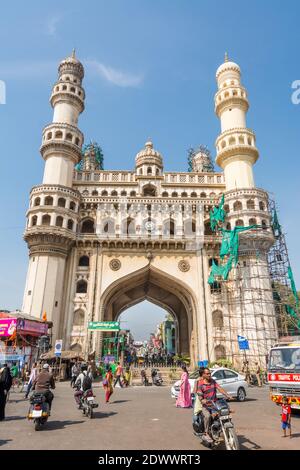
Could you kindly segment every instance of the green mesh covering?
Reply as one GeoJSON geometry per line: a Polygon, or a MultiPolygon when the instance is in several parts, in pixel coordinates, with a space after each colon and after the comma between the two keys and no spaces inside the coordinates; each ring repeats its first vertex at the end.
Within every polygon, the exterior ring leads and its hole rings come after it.
{"type": "Polygon", "coordinates": [[[276,209],[275,208],[272,217],[272,226],[273,232],[277,234],[277,235],[281,235],[282,234],[281,225],[279,223],[278,217],[276,209]]]}
{"type": "Polygon", "coordinates": [[[296,303],[297,308],[299,305],[299,299],[298,294],[297,292],[295,283],[292,270],[290,266],[289,265],[288,272],[288,276],[290,280],[291,284],[291,287],[296,303]]]}
{"type": "Polygon", "coordinates": [[[218,227],[220,223],[224,223],[226,215],[226,213],[223,207],[224,205],[224,194],[222,197],[219,205],[214,207],[212,211],[210,211],[210,224],[212,231],[215,231],[217,227],[218,227]]]}
{"type": "Polygon", "coordinates": [[[295,310],[289,305],[285,305],[285,307],[286,313],[296,320],[297,320],[297,328],[300,329],[300,319],[295,310]]]}
{"type": "Polygon", "coordinates": [[[223,280],[227,280],[233,265],[236,266],[238,262],[239,240],[239,233],[245,231],[251,230],[257,228],[262,227],[258,225],[250,225],[252,226],[242,227],[237,226],[232,230],[228,230],[221,228],[218,229],[222,234],[222,239],[220,251],[220,256],[223,261],[225,257],[228,257],[227,261],[221,265],[217,266],[213,260],[211,271],[208,281],[210,285],[215,281],[215,277],[222,277],[223,280]]]}

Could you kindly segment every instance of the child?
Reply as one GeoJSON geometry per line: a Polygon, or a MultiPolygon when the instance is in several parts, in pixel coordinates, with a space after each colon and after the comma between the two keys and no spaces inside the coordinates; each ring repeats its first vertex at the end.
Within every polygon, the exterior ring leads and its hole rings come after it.
{"type": "Polygon", "coordinates": [[[287,397],[283,397],[282,400],[282,406],[281,404],[282,409],[281,420],[282,424],[282,428],[284,432],[284,436],[282,437],[286,437],[286,429],[289,428],[289,435],[291,439],[291,407],[292,406],[288,405],[288,401],[287,397]]]}

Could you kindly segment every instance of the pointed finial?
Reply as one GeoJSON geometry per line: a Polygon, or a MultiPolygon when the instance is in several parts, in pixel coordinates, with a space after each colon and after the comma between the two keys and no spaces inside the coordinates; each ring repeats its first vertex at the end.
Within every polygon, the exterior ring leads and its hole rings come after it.
{"type": "Polygon", "coordinates": [[[228,62],[229,61],[228,54],[229,53],[225,52],[225,62],[228,62]]]}
{"type": "Polygon", "coordinates": [[[76,52],[75,48],[73,48],[72,53],[72,58],[75,59],[76,58],[75,53],[76,52]]]}

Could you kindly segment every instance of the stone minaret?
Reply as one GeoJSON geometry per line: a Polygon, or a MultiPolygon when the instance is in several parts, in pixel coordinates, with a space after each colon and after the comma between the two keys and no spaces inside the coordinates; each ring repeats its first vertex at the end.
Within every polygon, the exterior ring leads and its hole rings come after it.
{"type": "Polygon", "coordinates": [[[75,56],[74,50],[72,55],[61,62],[58,69],[58,81],[54,84],[50,100],[54,111],[52,123],[44,128],[42,140],[41,154],[45,161],[43,184],[33,188],[30,195],[30,205],[27,215],[27,225],[24,237],[29,247],[29,265],[26,283],[22,311],[38,318],[46,311],[48,320],[53,321],[54,325],[54,339],[61,335],[61,316],[63,309],[66,260],[76,237],[80,196],[79,192],[72,189],[74,165],[80,161],[83,141],[83,135],[77,126],[79,114],[83,111],[85,94],[81,84],[84,76],[84,68],[75,56]]]}
{"type": "Polygon", "coordinates": [[[248,129],[246,125],[246,116],[249,106],[246,89],[241,85],[241,73],[240,68],[236,63],[229,61],[226,54],[225,61],[217,70],[216,75],[218,90],[215,96],[215,111],[221,122],[221,133],[216,142],[217,152],[216,162],[224,171],[227,190],[242,188],[250,188],[255,187],[252,167],[258,158],[258,151],[256,147],[255,136],[252,130],[248,129]]]}

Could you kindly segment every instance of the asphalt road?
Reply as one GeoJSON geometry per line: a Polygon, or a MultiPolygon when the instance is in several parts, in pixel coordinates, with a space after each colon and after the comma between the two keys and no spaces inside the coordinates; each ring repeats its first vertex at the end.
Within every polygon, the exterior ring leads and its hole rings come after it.
{"type": "MultiPolygon", "coordinates": [[[[55,398],[51,417],[43,430],[38,432],[34,431],[34,425],[26,419],[29,404],[21,394],[12,392],[6,408],[7,419],[0,423],[0,450],[13,449],[78,449],[89,449],[108,450],[112,449],[161,450],[205,450],[193,434],[191,425],[192,409],[177,409],[171,396],[169,387],[133,387],[126,389],[115,388],[111,404],[104,404],[104,390],[97,385],[95,390],[99,407],[95,413],[95,418],[91,420],[87,418],[76,408],[73,397],[73,391],[67,383],[59,383],[55,392],[55,398]]],[[[261,389],[250,387],[248,400],[243,403],[233,402],[229,405],[234,412],[233,419],[242,449],[300,449],[300,414],[294,415],[292,421],[293,435],[292,439],[282,437],[280,422],[280,409],[269,400],[267,386],[261,389]]]]}

